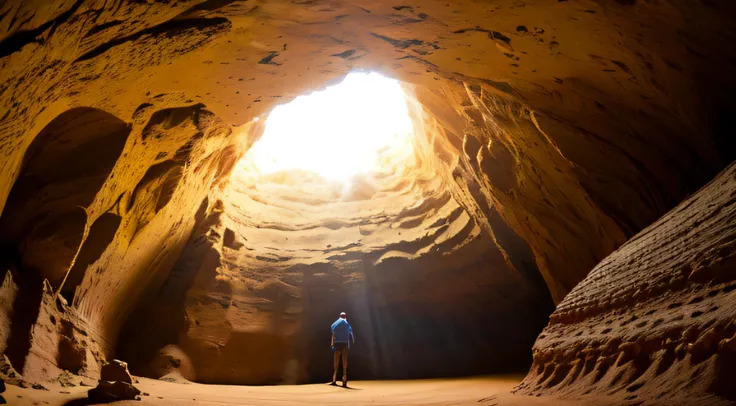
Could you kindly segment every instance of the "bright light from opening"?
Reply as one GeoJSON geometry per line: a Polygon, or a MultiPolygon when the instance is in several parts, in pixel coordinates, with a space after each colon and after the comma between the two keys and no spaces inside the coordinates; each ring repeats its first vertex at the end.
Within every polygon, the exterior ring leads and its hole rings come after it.
{"type": "Polygon", "coordinates": [[[388,150],[398,148],[406,152],[411,142],[412,123],[409,117],[404,92],[398,82],[375,73],[351,73],[339,84],[309,95],[298,97],[290,103],[276,107],[268,117],[263,135],[252,147],[246,157],[260,172],[266,174],[291,170],[302,170],[315,172],[328,179],[344,180],[355,174],[370,172],[376,165],[381,154],[388,150]]]}

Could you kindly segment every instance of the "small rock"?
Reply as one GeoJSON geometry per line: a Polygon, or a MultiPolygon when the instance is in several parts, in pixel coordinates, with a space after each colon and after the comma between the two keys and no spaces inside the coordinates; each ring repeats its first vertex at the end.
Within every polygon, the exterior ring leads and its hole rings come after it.
{"type": "Polygon", "coordinates": [[[139,396],[141,392],[137,388],[132,385],[133,379],[127,368],[127,363],[119,360],[115,360],[103,366],[101,372],[101,378],[97,387],[89,390],[88,395],[89,399],[95,402],[103,402],[105,403],[120,400],[140,400],[139,396]]]}
{"type": "Polygon", "coordinates": [[[22,382],[20,375],[15,371],[10,362],[7,358],[5,354],[0,354],[0,374],[4,375],[5,380],[6,379],[7,383],[20,386],[22,382]]]}
{"type": "Polygon", "coordinates": [[[34,384],[33,383],[32,388],[38,390],[43,390],[48,391],[49,389],[40,384],[34,384]]]}
{"type": "Polygon", "coordinates": [[[101,380],[111,382],[124,382],[133,385],[133,379],[129,372],[127,367],[127,363],[119,360],[115,360],[103,366],[101,370],[101,380]]]}
{"type": "Polygon", "coordinates": [[[69,372],[67,371],[63,371],[56,379],[57,382],[63,387],[75,387],[76,385],[74,382],[75,376],[69,372]]]}
{"type": "Polygon", "coordinates": [[[100,381],[98,386],[88,391],[88,395],[89,399],[95,402],[108,402],[120,400],[136,400],[140,392],[139,390],[129,383],[118,381],[114,382],[104,381],[100,381]]]}

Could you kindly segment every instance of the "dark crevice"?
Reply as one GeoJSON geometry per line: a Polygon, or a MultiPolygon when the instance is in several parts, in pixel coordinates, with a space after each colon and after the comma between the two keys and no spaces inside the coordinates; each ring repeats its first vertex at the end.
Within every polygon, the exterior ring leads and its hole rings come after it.
{"type": "MultiPolygon", "coordinates": [[[[172,160],[167,160],[151,166],[146,172],[134,189],[128,204],[129,207],[133,207],[136,203],[142,192],[150,185],[154,182],[161,182],[162,186],[167,180],[180,178],[182,173],[182,163],[172,160]]],[[[170,184],[167,189],[169,191],[167,200],[162,203],[160,197],[156,199],[158,209],[162,208],[170,199],[170,194],[176,186],[172,188],[170,184]]],[[[161,192],[161,188],[157,188],[157,192],[161,192]]]]}
{"type": "Polygon", "coordinates": [[[125,21],[119,20],[113,20],[93,27],[85,34],[85,37],[88,37],[105,30],[114,26],[116,26],[121,24],[125,21]]]}
{"type": "Polygon", "coordinates": [[[516,234],[512,228],[503,220],[498,212],[493,207],[488,215],[489,221],[497,241],[509,256],[516,269],[536,290],[535,299],[536,299],[540,310],[544,310],[545,314],[550,314],[554,309],[553,301],[550,292],[544,279],[541,274],[534,258],[534,254],[526,241],[516,234]]]}
{"type": "Polygon", "coordinates": [[[62,281],[81,242],[87,218],[84,208],[90,205],[112,171],[126,143],[131,128],[114,116],[101,110],[89,108],[76,108],[67,111],[54,118],[35,138],[26,151],[20,173],[9,194],[6,206],[0,219],[0,241],[14,250],[19,260],[18,264],[26,272],[33,273],[47,279],[55,289],[62,281]],[[49,253],[46,257],[39,257],[38,251],[49,253]],[[91,155],[96,159],[87,159],[91,155]]]}
{"type": "Polygon", "coordinates": [[[277,52],[270,52],[267,56],[261,59],[258,63],[260,64],[264,64],[277,65],[275,66],[281,65],[272,60],[280,54],[277,52]]]}
{"type": "Polygon", "coordinates": [[[186,16],[192,13],[200,11],[212,11],[220,9],[225,7],[233,3],[241,2],[245,4],[246,0],[207,0],[190,8],[181,14],[180,16],[186,16]]]}
{"type": "Polygon", "coordinates": [[[77,287],[80,286],[89,267],[93,265],[102,255],[115,236],[121,223],[121,217],[112,213],[105,213],[93,223],[90,229],[89,234],[81,247],[75,263],[69,272],[65,283],[61,291],[61,295],[66,299],[68,303],[72,304],[75,296],[77,287]]]}
{"type": "Polygon", "coordinates": [[[84,0],[77,0],[68,10],[55,18],[45,23],[34,29],[22,31],[18,31],[4,39],[0,44],[0,59],[20,50],[25,46],[31,43],[37,42],[36,38],[51,26],[60,24],[64,22],[80,7],[84,0]]]}
{"type": "Polygon", "coordinates": [[[397,40],[389,37],[374,33],[371,33],[371,35],[389,43],[392,45],[401,49],[405,49],[411,46],[415,46],[424,44],[424,42],[420,40],[415,39],[403,40],[397,40]]]}
{"type": "Polygon", "coordinates": [[[18,371],[23,371],[28,353],[29,353],[33,340],[32,335],[32,331],[38,317],[40,310],[43,293],[43,283],[40,277],[32,273],[26,272],[21,273],[11,268],[11,274],[15,283],[18,287],[18,293],[12,306],[14,310],[12,314],[10,323],[11,329],[8,339],[5,354],[13,367],[18,371]]]}
{"type": "Polygon", "coordinates": [[[101,55],[110,49],[127,42],[134,41],[143,36],[148,35],[155,36],[164,35],[172,37],[190,29],[201,30],[218,26],[229,27],[231,23],[228,19],[221,17],[214,17],[212,18],[174,19],[158,25],[142,30],[130,35],[112,40],[96,47],[80,56],[74,61],[75,63],[85,61],[101,55]]]}

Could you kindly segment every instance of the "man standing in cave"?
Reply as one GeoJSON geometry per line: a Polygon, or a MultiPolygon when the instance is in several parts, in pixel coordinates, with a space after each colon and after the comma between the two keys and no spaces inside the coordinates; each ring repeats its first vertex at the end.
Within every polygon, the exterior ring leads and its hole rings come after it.
{"type": "Polygon", "coordinates": [[[346,313],[342,312],[337,320],[331,326],[332,335],[331,344],[334,356],[334,371],[331,385],[336,385],[338,370],[341,361],[342,363],[342,370],[343,374],[342,379],[343,387],[347,387],[347,377],[348,355],[351,339],[353,344],[355,341],[351,325],[348,323],[346,313]]]}

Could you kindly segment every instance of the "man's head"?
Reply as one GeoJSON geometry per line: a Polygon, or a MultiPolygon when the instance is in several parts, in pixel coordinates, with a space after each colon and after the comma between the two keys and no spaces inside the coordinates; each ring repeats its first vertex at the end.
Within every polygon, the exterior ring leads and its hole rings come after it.
{"type": "Polygon", "coordinates": [[[342,319],[346,319],[347,316],[345,312],[341,312],[340,314],[340,318],[342,319]]]}

